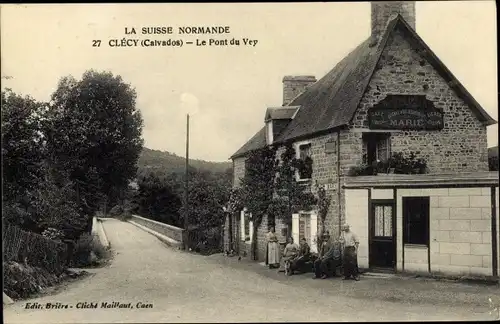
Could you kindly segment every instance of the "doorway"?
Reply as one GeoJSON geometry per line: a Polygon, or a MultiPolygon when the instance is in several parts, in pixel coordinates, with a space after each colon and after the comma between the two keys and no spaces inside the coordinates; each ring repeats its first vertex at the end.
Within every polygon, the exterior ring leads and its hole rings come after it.
{"type": "Polygon", "coordinates": [[[369,265],[370,269],[377,269],[394,271],[396,267],[396,220],[393,200],[372,200],[371,205],[369,219],[369,265]]]}

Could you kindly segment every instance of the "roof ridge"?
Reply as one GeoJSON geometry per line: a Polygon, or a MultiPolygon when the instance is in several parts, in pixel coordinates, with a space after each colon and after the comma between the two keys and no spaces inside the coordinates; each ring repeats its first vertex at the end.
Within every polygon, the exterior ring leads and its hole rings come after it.
{"type": "MultiPolygon", "coordinates": [[[[398,20],[405,20],[399,13],[389,20],[385,28],[384,32],[377,43],[372,47],[376,47],[375,54],[376,60],[373,62],[373,66],[369,68],[369,73],[368,77],[364,81],[365,83],[362,90],[361,94],[356,102],[355,109],[353,109],[352,115],[348,122],[351,122],[354,117],[356,112],[359,108],[359,105],[374,74],[377,66],[378,65],[388,41],[390,35],[394,29],[398,20]]],[[[370,35],[369,40],[373,41],[373,37],[370,35]]]]}
{"type": "MultiPolygon", "coordinates": [[[[480,105],[465,88],[402,16],[398,14],[389,20],[383,33],[381,33],[376,43],[371,35],[358,45],[343,58],[326,74],[282,108],[300,106],[292,120],[276,139],[274,143],[281,144],[287,141],[311,136],[332,130],[350,124],[371,81],[390,38],[400,25],[406,41],[410,43],[412,47],[423,49],[427,54],[423,56],[441,76],[448,82],[448,86],[469,106],[471,111],[483,125],[491,125],[497,123],[480,105]]],[[[265,126],[257,134],[235,153],[233,157],[240,156],[247,152],[265,146],[265,126]]]]}
{"type": "MultiPolygon", "coordinates": [[[[370,41],[371,37],[369,37],[366,39],[353,49],[343,60],[345,60],[349,58],[350,56],[352,57],[355,52],[358,51],[370,41]]],[[[336,94],[330,94],[328,98],[330,98],[329,99],[333,97],[341,90],[348,80],[350,75],[353,73],[354,69],[350,71],[349,72],[345,79],[343,80],[342,84],[343,85],[339,87],[335,93],[336,94]]],[[[324,111],[323,111],[320,117],[320,118],[324,116],[327,112],[326,110],[324,111]]],[[[340,64],[340,63],[341,62],[337,63],[340,64]]]]}

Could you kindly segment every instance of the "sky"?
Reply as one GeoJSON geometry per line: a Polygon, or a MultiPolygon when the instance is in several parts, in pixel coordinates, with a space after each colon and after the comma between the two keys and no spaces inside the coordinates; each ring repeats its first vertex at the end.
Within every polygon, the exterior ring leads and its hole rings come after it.
{"type": "MultiPolygon", "coordinates": [[[[282,105],[282,78],[286,75],[314,75],[318,80],[349,52],[370,35],[370,2],[318,3],[148,4],[56,4],[2,5],[0,9],[1,27],[1,67],[2,79],[2,86],[42,101],[48,101],[60,78],[69,74],[79,79],[86,70],[108,71],[120,76],[137,90],[137,105],[144,119],[143,137],[148,148],[172,152],[180,156],[185,156],[186,114],[190,113],[190,158],[224,162],[264,125],[265,108],[282,105]],[[109,47],[109,41],[125,39],[183,40],[183,47],[109,47]],[[230,35],[178,35],[178,28],[184,26],[229,26],[230,35]],[[187,45],[186,41],[206,40],[211,39],[249,39],[258,41],[256,45],[224,46],[205,46],[187,45]],[[140,35],[142,27],[173,27],[173,35],[140,35]],[[101,40],[101,47],[92,47],[93,40],[101,40]],[[125,34],[126,27],[129,33],[133,27],[138,34],[125,34]]],[[[416,31],[492,117],[498,121],[497,78],[496,10],[494,1],[428,1],[416,3],[416,31]]],[[[498,127],[488,126],[488,146],[498,145],[498,127]]]]}

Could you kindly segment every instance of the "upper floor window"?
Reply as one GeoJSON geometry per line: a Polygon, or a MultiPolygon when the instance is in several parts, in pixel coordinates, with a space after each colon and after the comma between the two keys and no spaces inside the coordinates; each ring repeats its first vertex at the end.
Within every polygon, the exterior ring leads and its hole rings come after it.
{"type": "Polygon", "coordinates": [[[370,165],[373,163],[378,161],[383,162],[387,161],[389,159],[391,154],[390,149],[390,134],[386,133],[364,133],[363,136],[363,148],[364,152],[363,159],[363,163],[370,165]]]}
{"type": "Polygon", "coordinates": [[[301,143],[297,144],[296,148],[297,170],[298,168],[297,175],[297,180],[307,180],[312,178],[312,160],[311,143],[307,142],[308,143],[301,143]]]}

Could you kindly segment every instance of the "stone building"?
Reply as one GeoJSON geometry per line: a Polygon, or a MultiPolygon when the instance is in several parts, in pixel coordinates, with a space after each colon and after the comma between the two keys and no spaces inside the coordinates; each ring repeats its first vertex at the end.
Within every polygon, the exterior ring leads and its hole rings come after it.
{"type": "MultiPolygon", "coordinates": [[[[277,157],[283,150],[283,144],[294,144],[298,158],[311,157],[313,173],[308,179],[296,178],[315,192],[318,185],[323,186],[332,201],[324,225],[335,236],[339,235],[341,226],[347,220],[364,239],[360,250],[360,267],[372,268],[379,266],[400,270],[404,268],[402,261],[402,227],[407,226],[399,221],[403,214],[401,202],[403,196],[391,193],[398,188],[406,188],[413,197],[417,191],[423,196],[423,188],[445,188],[432,193],[452,197],[455,191],[449,188],[478,187],[459,196],[471,203],[466,206],[455,206],[444,204],[442,208],[469,208],[489,209],[489,214],[483,220],[495,219],[498,215],[498,173],[492,175],[488,170],[486,127],[496,123],[415,32],[415,4],[412,0],[371,3],[371,35],[354,49],[329,72],[317,82],[314,76],[284,76],[283,81],[283,106],[266,108],[263,127],[231,157],[233,161],[233,186],[238,187],[245,170],[245,160],[248,153],[272,144],[279,147],[277,157]],[[404,156],[415,155],[414,162],[423,159],[427,165],[419,164],[426,174],[403,175],[389,174],[370,177],[382,166],[387,166],[387,174],[395,171],[385,162],[392,161],[399,153],[404,156]],[[390,238],[381,238],[378,245],[372,238],[376,236],[374,205],[369,196],[375,188],[385,190],[380,201],[388,206],[390,238]],[[488,195],[493,196],[488,205],[475,206],[471,197],[479,194],[484,204],[488,195]],[[413,191],[407,188],[407,183],[414,183],[413,191]],[[430,180],[440,177],[440,183],[430,180]]],[[[249,253],[252,234],[251,215],[244,211],[229,216],[226,221],[226,248],[234,248],[242,254],[249,253]]],[[[292,215],[292,237],[305,237],[316,251],[314,238],[318,230],[319,221],[316,209],[292,215]]],[[[265,217],[258,231],[258,259],[263,261],[265,257],[267,222],[265,217]]],[[[436,217],[436,198],[431,198],[427,218],[436,217]]],[[[278,218],[276,225],[277,232],[283,242],[287,234],[278,218]]],[[[425,253],[431,252],[428,236],[425,253]]],[[[460,210],[461,216],[466,218],[467,210],[460,210]]],[[[427,219],[427,231],[434,220],[427,219]]],[[[485,232],[496,235],[490,226],[485,232]]],[[[450,266],[450,253],[445,253],[448,261],[450,266]]],[[[485,237],[485,244],[493,244],[485,237]]],[[[462,238],[471,234],[461,233],[462,238]]],[[[436,256],[433,261],[444,257],[436,256]]],[[[429,255],[426,262],[432,262],[429,255]]]]}

